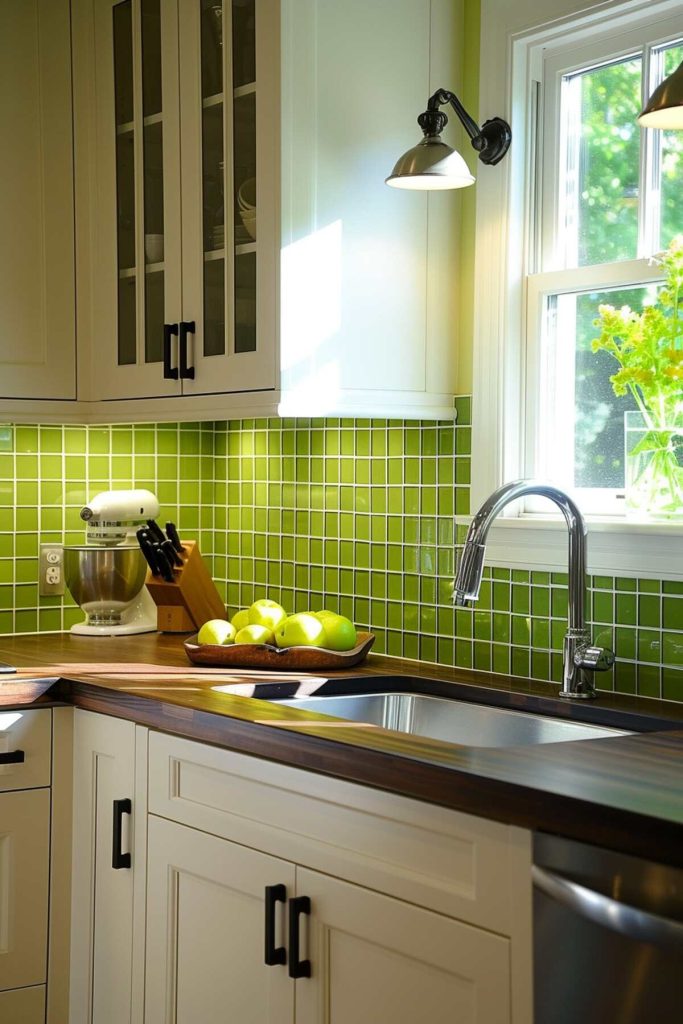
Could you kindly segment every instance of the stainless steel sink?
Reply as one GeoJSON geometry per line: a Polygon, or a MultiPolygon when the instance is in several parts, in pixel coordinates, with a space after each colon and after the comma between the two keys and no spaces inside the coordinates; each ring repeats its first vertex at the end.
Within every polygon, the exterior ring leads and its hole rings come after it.
{"type": "Polygon", "coordinates": [[[416,693],[378,693],[294,698],[275,700],[277,704],[348,720],[370,724],[406,733],[473,747],[504,747],[610,737],[630,734],[623,730],[568,721],[533,714],[416,693]]]}

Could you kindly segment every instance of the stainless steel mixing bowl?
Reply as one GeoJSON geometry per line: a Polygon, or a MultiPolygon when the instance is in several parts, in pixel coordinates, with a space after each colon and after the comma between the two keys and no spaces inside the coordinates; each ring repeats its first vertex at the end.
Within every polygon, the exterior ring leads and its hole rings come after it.
{"type": "Polygon", "coordinates": [[[133,602],[140,592],[145,581],[147,564],[138,545],[123,545],[118,547],[68,546],[64,548],[65,582],[74,599],[88,616],[91,624],[120,622],[122,612],[133,602]]]}

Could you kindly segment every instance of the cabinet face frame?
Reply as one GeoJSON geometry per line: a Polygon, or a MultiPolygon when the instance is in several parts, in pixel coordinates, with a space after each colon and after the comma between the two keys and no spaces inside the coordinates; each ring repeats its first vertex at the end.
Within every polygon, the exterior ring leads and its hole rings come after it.
{"type": "MultiPolygon", "coordinates": [[[[143,118],[141,73],[142,65],[141,0],[130,0],[133,31],[133,116],[132,125],[134,174],[136,363],[118,365],[118,287],[119,283],[117,213],[117,133],[121,127],[116,125],[113,26],[114,8],[128,0],[94,0],[94,61],[95,118],[93,146],[90,157],[94,162],[95,180],[91,230],[93,249],[92,269],[93,303],[90,327],[92,397],[101,400],[126,398],[169,397],[181,394],[180,380],[164,379],[162,361],[145,363],[145,289],[142,285],[146,277],[143,160],[143,129],[148,118],[143,118]]],[[[164,216],[164,323],[177,323],[181,317],[180,133],[178,85],[178,24],[176,0],[160,0],[164,216]]],[[[177,348],[172,354],[172,363],[177,366],[177,348]]]]}
{"type": "MultiPolygon", "coordinates": [[[[135,811],[136,725],[130,722],[77,709],[74,715],[73,834],[70,1024],[97,1024],[101,1021],[128,1021],[131,1017],[132,997],[133,915],[134,871],[130,869],[113,870],[112,865],[112,800],[133,798],[135,811]]],[[[125,822],[122,849],[126,851],[139,848],[140,839],[131,819],[125,822]]]]}

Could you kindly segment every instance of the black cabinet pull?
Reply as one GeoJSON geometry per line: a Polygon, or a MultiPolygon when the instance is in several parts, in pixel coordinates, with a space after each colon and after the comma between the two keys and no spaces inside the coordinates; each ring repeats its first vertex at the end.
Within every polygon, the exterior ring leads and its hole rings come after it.
{"type": "Polygon", "coordinates": [[[15,751],[0,753],[0,765],[23,763],[25,760],[25,754],[23,750],[15,750],[15,751]]]}
{"type": "Polygon", "coordinates": [[[285,904],[287,899],[286,886],[282,884],[265,886],[265,964],[269,966],[282,964],[286,964],[287,960],[286,948],[284,946],[276,947],[275,942],[275,910],[277,902],[285,904]]]}
{"type": "Polygon", "coordinates": [[[195,379],[195,368],[187,365],[187,346],[188,348],[187,335],[195,333],[195,321],[184,321],[179,323],[179,375],[181,379],[195,379]]]}
{"type": "Polygon", "coordinates": [[[179,376],[179,372],[177,367],[173,367],[171,362],[172,358],[172,353],[171,349],[172,341],[172,336],[178,336],[178,324],[164,324],[163,355],[163,373],[164,379],[173,379],[177,380],[179,376]]]}
{"type": "Polygon", "coordinates": [[[112,862],[112,868],[116,870],[131,867],[131,853],[121,853],[122,829],[122,820],[123,814],[132,814],[132,803],[130,799],[113,800],[112,862]]]}
{"type": "Polygon", "coordinates": [[[309,897],[301,896],[290,900],[289,905],[289,964],[288,973],[291,978],[302,978],[311,976],[311,960],[300,960],[300,915],[311,915],[311,902],[309,897]]]}

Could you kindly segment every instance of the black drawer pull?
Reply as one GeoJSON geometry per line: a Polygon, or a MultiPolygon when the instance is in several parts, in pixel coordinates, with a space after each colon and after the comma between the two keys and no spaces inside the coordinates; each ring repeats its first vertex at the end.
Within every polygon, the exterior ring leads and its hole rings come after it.
{"type": "Polygon", "coordinates": [[[121,853],[122,829],[122,820],[123,814],[132,814],[132,803],[130,799],[113,800],[112,858],[112,868],[116,870],[131,867],[131,853],[121,853]]]}
{"type": "Polygon", "coordinates": [[[300,960],[300,915],[311,915],[311,902],[309,897],[301,896],[290,900],[289,907],[289,966],[288,973],[291,978],[302,978],[311,976],[311,960],[300,960]]]}
{"type": "Polygon", "coordinates": [[[187,338],[188,334],[195,334],[195,321],[184,321],[179,323],[179,375],[181,379],[195,379],[195,371],[194,366],[190,367],[187,362],[188,354],[188,343],[187,338]]]}
{"type": "Polygon", "coordinates": [[[25,759],[25,754],[23,750],[16,750],[14,751],[0,753],[0,765],[7,764],[11,764],[24,763],[25,759]]]}
{"type": "Polygon", "coordinates": [[[172,342],[172,336],[178,336],[178,324],[164,324],[163,351],[163,375],[164,379],[173,379],[177,380],[179,376],[178,368],[172,366],[171,360],[172,356],[171,350],[172,342]]]}
{"type": "Polygon", "coordinates": [[[266,965],[270,966],[282,964],[286,964],[287,960],[286,948],[282,946],[276,947],[275,942],[275,910],[277,902],[285,904],[287,899],[286,886],[282,884],[265,886],[265,955],[264,960],[266,965]]]}

